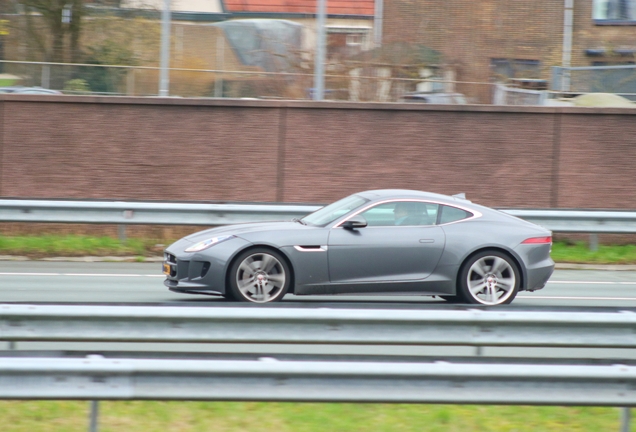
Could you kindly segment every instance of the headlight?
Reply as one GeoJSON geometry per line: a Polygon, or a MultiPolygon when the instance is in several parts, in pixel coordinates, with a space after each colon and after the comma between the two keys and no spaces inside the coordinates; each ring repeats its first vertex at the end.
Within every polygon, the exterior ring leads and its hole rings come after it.
{"type": "Polygon", "coordinates": [[[236,237],[233,235],[227,235],[223,236],[220,236],[208,239],[200,242],[196,244],[185,249],[185,252],[198,252],[206,249],[214,245],[219,243],[230,239],[236,237]]]}

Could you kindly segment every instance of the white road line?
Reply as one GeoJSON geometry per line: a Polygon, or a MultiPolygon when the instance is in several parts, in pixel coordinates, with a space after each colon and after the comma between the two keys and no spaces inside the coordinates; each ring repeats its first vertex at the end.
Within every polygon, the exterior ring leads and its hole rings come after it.
{"type": "Polygon", "coordinates": [[[636,281],[621,282],[603,281],[560,281],[554,280],[556,281],[548,281],[548,284],[566,284],[589,285],[596,285],[600,284],[607,285],[636,285],[636,281]]]}
{"type": "Polygon", "coordinates": [[[165,275],[159,274],[94,274],[72,273],[31,273],[9,272],[0,272],[0,276],[52,276],[91,277],[156,277],[165,278],[165,275]]]}
{"type": "Polygon", "coordinates": [[[516,299],[530,299],[528,300],[537,299],[560,300],[589,300],[593,301],[598,300],[619,300],[636,301],[636,297],[585,297],[563,296],[517,296],[516,299]]]}
{"type": "MultiPolygon", "coordinates": [[[[48,273],[12,272],[0,272],[0,276],[34,276],[38,277],[47,276],[87,277],[118,277],[125,278],[145,277],[154,278],[163,278],[165,277],[162,273],[152,274],[108,274],[98,273],[94,274],[88,273],[48,273]]],[[[553,280],[548,281],[548,285],[559,284],[582,285],[631,285],[636,286],[636,281],[572,281],[570,280],[566,281],[553,280]]]]}

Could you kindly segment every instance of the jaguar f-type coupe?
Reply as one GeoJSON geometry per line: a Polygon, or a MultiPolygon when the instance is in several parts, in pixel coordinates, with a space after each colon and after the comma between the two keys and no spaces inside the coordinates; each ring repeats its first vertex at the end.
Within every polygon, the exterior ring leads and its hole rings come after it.
{"type": "Polygon", "coordinates": [[[374,190],[354,194],[324,207],[302,218],[289,221],[239,224],[206,230],[185,237],[165,249],[163,267],[166,276],[165,285],[174,292],[220,295],[235,301],[262,303],[279,301],[286,295],[388,294],[438,296],[450,302],[491,305],[510,303],[520,290],[533,291],[543,288],[555,268],[550,256],[552,240],[551,231],[499,211],[472,203],[461,196],[451,196],[407,190],[374,190]]]}

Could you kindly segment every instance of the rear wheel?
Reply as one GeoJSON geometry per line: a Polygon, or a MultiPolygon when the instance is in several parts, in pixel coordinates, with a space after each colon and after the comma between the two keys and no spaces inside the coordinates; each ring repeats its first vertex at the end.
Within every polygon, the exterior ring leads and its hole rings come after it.
{"type": "Polygon", "coordinates": [[[512,303],[517,294],[521,280],[519,270],[515,262],[507,255],[501,252],[491,250],[478,253],[465,262],[460,271],[458,279],[458,293],[465,302],[473,304],[495,305],[512,303]]]}
{"type": "Polygon", "coordinates": [[[245,302],[264,303],[281,300],[289,288],[291,279],[291,272],[285,260],[279,253],[269,249],[260,248],[246,251],[238,256],[231,268],[228,275],[230,292],[227,298],[245,302]]]}

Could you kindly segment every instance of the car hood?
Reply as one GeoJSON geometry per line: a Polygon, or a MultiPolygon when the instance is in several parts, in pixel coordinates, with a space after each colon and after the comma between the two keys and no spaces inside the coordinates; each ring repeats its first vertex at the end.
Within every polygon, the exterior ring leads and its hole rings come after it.
{"type": "Polygon", "coordinates": [[[225,235],[234,235],[239,237],[248,233],[272,231],[287,230],[295,230],[302,229],[307,227],[297,222],[287,221],[283,221],[279,222],[265,222],[249,223],[225,226],[206,230],[194,233],[183,239],[194,243],[218,236],[225,235]]]}

